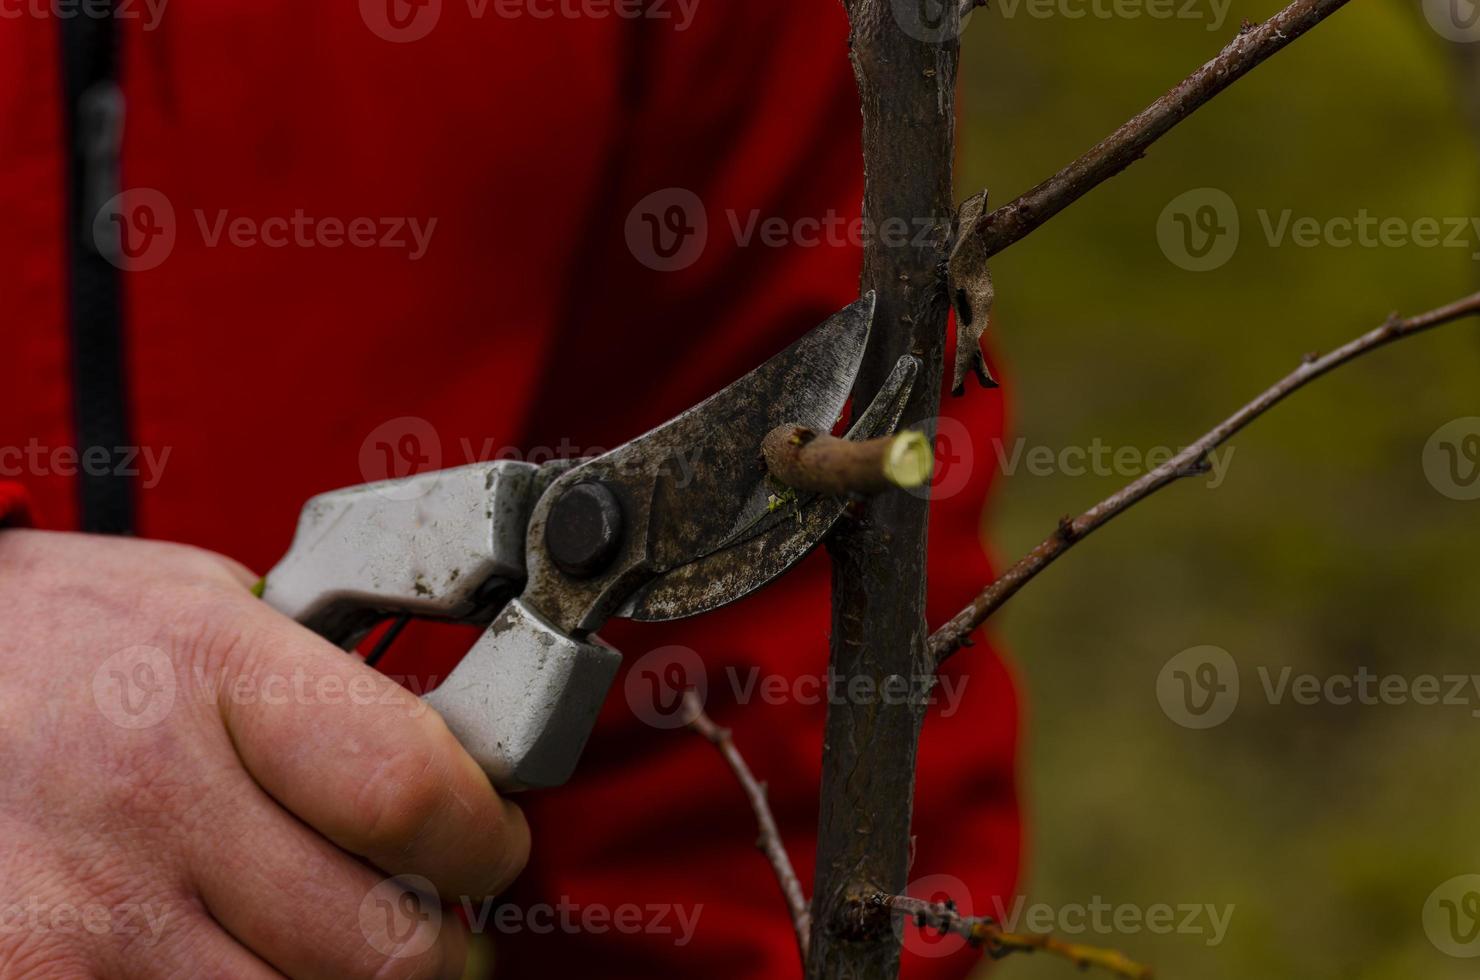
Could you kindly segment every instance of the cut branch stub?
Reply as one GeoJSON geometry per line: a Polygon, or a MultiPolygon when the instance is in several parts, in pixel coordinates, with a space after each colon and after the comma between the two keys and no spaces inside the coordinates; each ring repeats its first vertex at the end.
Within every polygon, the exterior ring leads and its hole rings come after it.
{"type": "Polygon", "coordinates": [[[788,424],[773,429],[763,441],[762,452],[771,477],[787,487],[801,491],[837,496],[850,494],[873,495],[895,488],[913,489],[927,484],[933,471],[933,446],[921,432],[910,431],[866,441],[852,441],[818,433],[804,426],[788,424]]]}

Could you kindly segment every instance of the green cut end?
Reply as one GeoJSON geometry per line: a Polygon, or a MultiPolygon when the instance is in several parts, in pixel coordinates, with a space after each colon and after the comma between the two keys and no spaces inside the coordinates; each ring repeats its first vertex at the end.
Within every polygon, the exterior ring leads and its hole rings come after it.
{"type": "Polygon", "coordinates": [[[929,481],[933,472],[934,458],[933,447],[922,432],[908,431],[897,435],[889,448],[884,464],[885,474],[891,483],[902,488],[911,489],[924,485],[929,481]]]}

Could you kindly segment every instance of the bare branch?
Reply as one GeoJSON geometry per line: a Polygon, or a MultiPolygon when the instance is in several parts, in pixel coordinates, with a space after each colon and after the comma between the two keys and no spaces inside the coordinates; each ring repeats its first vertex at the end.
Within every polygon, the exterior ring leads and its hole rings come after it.
{"type": "Polygon", "coordinates": [[[1013,201],[975,222],[962,221],[961,237],[975,236],[980,242],[971,252],[985,260],[1021,239],[1083,195],[1142,157],[1150,145],[1248,72],[1343,6],[1349,0],[1296,0],[1278,14],[1258,26],[1245,25],[1238,36],[1223,49],[1221,53],[1067,167],[1013,201]]]}
{"type": "Polygon", "coordinates": [[[776,427],[763,441],[762,452],[771,476],[788,488],[836,496],[849,494],[872,495],[897,487],[912,488],[921,486],[929,480],[933,467],[933,446],[920,432],[908,431],[871,440],[853,441],[815,432],[807,427],[789,424],[776,427]]]}
{"type": "Polygon", "coordinates": [[[960,914],[951,902],[936,903],[906,896],[878,896],[874,897],[873,904],[910,919],[921,929],[932,928],[944,934],[953,933],[966,939],[972,946],[984,948],[995,960],[1015,953],[1043,952],[1064,958],[1082,970],[1099,967],[1117,976],[1139,980],[1150,980],[1152,972],[1148,967],[1135,963],[1118,951],[1065,942],[1048,935],[1032,933],[1021,934],[1004,931],[991,917],[967,917],[960,914]]]}
{"type": "Polygon", "coordinates": [[[938,665],[967,643],[970,634],[1024,586],[1076,543],[1138,502],[1181,477],[1202,471],[1209,453],[1294,392],[1337,367],[1395,341],[1480,312],[1480,292],[1450,304],[1404,320],[1393,314],[1383,325],[1324,356],[1308,355],[1298,368],[1177,455],[1073,520],[1063,519],[1055,533],[1010,568],[930,638],[930,649],[938,665]]]}
{"type": "MultiPolygon", "coordinates": [[[[876,291],[875,322],[853,394],[853,413],[861,413],[887,384],[901,357],[917,357],[921,382],[913,387],[899,418],[903,428],[922,427],[938,416],[949,306],[941,270],[947,259],[952,222],[959,9],[926,0],[850,0],[848,50],[859,92],[864,173],[863,218],[868,228],[917,227],[921,233],[907,236],[870,235],[864,245],[860,291],[876,291]]],[[[891,928],[863,936],[845,932],[839,914],[855,896],[876,892],[901,893],[907,884],[918,741],[927,706],[907,698],[900,703],[828,703],[824,730],[808,980],[893,980],[899,975],[900,947],[891,928]]],[[[839,522],[826,542],[833,569],[829,669],[831,676],[882,683],[892,676],[917,676],[930,664],[924,615],[928,501],[925,494],[884,493],[859,503],[851,520],[839,522]]]]}
{"type": "Polygon", "coordinates": [[[809,905],[781,837],[768,801],[766,785],[757,780],[733,742],[730,731],[719,726],[706,714],[697,696],[691,691],[685,694],[686,726],[715,746],[731,769],[746,795],[756,818],[759,830],[758,846],[770,863],[787,904],[795,932],[802,963],[806,964],[809,951],[811,920],[809,905]]]}

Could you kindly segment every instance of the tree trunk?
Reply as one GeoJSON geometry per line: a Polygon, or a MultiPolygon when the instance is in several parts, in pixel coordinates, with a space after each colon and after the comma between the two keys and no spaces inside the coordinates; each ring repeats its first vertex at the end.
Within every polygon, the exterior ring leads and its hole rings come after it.
{"type": "MultiPolygon", "coordinates": [[[[948,303],[943,280],[953,206],[954,89],[958,52],[959,15],[952,0],[849,0],[851,54],[862,103],[865,177],[864,220],[868,232],[861,287],[876,291],[878,313],[853,404],[866,406],[900,356],[913,353],[924,363],[901,425],[925,428],[932,441],[939,404],[948,303]]],[[[924,713],[924,703],[892,704],[847,698],[829,706],[826,728],[809,978],[892,978],[898,974],[900,948],[887,916],[860,916],[856,903],[872,893],[901,894],[907,883],[916,745],[924,713]]],[[[933,673],[923,619],[928,505],[924,495],[895,491],[870,500],[829,541],[834,564],[831,663],[845,693],[849,677],[868,677],[875,692],[892,676],[907,678],[916,690],[933,673]]]]}

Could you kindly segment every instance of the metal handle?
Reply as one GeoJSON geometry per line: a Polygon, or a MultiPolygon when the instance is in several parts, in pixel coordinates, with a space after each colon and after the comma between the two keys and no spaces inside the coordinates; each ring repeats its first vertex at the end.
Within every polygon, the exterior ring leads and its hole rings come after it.
{"type": "Polygon", "coordinates": [[[443,716],[452,732],[502,791],[561,785],[570,777],[587,741],[622,658],[616,650],[603,644],[577,641],[562,634],[517,598],[509,603],[443,684],[425,698],[443,716]]]}
{"type": "Polygon", "coordinates": [[[458,621],[488,621],[496,610],[482,607],[479,594],[490,581],[520,581],[524,576],[525,535],[539,468],[522,462],[502,461],[434,472],[334,491],[311,498],[304,506],[291,549],[266,578],[262,597],[273,607],[345,648],[352,648],[375,623],[389,615],[401,614],[458,621]]]}
{"type": "Polygon", "coordinates": [[[440,688],[425,697],[498,787],[505,791],[558,785],[570,778],[622,658],[610,647],[565,636],[518,599],[507,603],[489,585],[523,580],[529,512],[549,473],[525,462],[499,461],[343,489],[314,497],[304,506],[291,549],[265,579],[263,597],[270,605],[341,646],[351,649],[380,619],[397,614],[466,622],[493,622],[440,688]]]}

